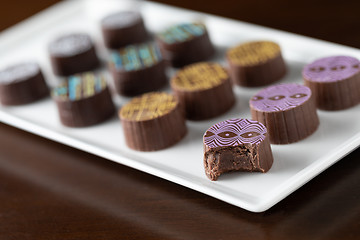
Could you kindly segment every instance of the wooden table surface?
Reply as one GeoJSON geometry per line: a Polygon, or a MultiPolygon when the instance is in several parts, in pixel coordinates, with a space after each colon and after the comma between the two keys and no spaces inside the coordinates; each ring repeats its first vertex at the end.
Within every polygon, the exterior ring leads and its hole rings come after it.
{"type": "MultiPolygon", "coordinates": [[[[47,239],[182,239],[311,239],[360,239],[360,148],[337,163],[269,210],[262,213],[252,213],[175,184],[84,152],[56,143],[0,123],[0,239],[8,240],[47,239]]],[[[216,1],[171,0],[162,2],[293,32],[350,46],[360,48],[360,29],[359,4],[355,1],[298,1],[296,6],[285,0],[233,1],[228,0],[216,1]]],[[[36,1],[17,0],[1,3],[0,12],[0,30],[7,28],[56,2],[56,0],[36,1]]]]}

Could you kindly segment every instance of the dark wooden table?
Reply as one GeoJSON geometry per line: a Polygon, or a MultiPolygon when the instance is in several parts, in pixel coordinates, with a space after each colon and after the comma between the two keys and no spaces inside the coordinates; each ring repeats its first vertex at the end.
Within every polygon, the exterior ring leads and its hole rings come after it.
{"type": "MultiPolygon", "coordinates": [[[[215,199],[169,182],[69,147],[53,142],[0,123],[0,239],[8,240],[45,239],[180,239],[306,239],[360,239],[360,148],[334,165],[297,191],[266,212],[255,214],[230,205],[215,199]]],[[[174,0],[162,2],[293,32],[350,46],[360,48],[360,29],[359,4],[355,1],[299,1],[297,6],[289,5],[290,1],[281,0],[265,1],[209,1],[174,0]]],[[[1,3],[0,12],[0,31],[53,4],[57,0],[39,1],[16,0],[1,3]]]]}

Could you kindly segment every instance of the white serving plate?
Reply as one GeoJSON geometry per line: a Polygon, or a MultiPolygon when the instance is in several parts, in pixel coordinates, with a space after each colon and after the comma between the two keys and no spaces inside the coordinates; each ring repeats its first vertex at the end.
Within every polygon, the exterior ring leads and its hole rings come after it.
{"type": "MultiPolygon", "coordinates": [[[[207,121],[195,122],[187,121],[189,132],[183,140],[174,146],[164,150],[155,152],[137,152],[126,147],[120,123],[116,117],[100,125],[79,129],[63,127],[59,122],[54,102],[49,99],[25,106],[13,107],[0,107],[0,120],[5,123],[56,141],[154,175],[187,187],[253,212],[259,212],[267,210],[360,145],[360,105],[347,110],[332,112],[318,111],[320,119],[320,127],[313,135],[300,142],[288,145],[272,145],[275,163],[267,174],[239,172],[223,175],[215,183],[208,180],[204,173],[203,158],[202,135],[208,127],[220,121],[234,117],[250,117],[248,100],[260,88],[250,89],[235,87],[237,103],[228,114],[207,121]]],[[[51,72],[46,49],[48,42],[57,36],[67,32],[88,32],[95,39],[101,57],[106,58],[107,52],[103,46],[99,28],[99,20],[105,15],[114,11],[123,9],[138,9],[142,12],[149,30],[156,32],[174,23],[197,20],[203,21],[207,26],[213,41],[219,49],[218,57],[214,60],[224,63],[223,56],[226,48],[248,40],[267,39],[275,41],[280,44],[289,67],[289,73],[282,82],[302,82],[301,70],[304,65],[319,57],[334,55],[348,55],[360,58],[360,50],[276,30],[205,14],[148,2],[120,1],[67,1],[56,5],[2,33],[0,37],[0,68],[21,61],[35,59],[40,63],[51,86],[56,80],[51,72]]],[[[119,107],[130,99],[115,97],[114,99],[119,107]]]]}

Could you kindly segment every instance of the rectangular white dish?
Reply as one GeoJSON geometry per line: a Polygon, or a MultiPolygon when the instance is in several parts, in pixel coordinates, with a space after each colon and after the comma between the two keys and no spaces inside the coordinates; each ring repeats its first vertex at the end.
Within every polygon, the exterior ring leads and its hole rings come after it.
{"type": "MultiPolygon", "coordinates": [[[[53,140],[157,176],[198,191],[253,212],[264,212],[360,145],[360,105],[347,110],[332,112],[319,111],[320,127],[312,136],[300,142],[288,145],[272,145],[274,164],[268,173],[234,173],[223,175],[216,182],[212,182],[204,175],[202,136],[206,129],[217,122],[233,117],[250,117],[248,100],[260,88],[248,89],[235,87],[237,103],[230,112],[211,120],[197,122],[187,121],[188,133],[184,139],[173,147],[158,152],[137,152],[126,147],[120,122],[116,117],[102,124],[87,128],[75,129],[64,127],[59,122],[55,105],[50,99],[23,106],[13,107],[0,107],[0,120],[5,123],[53,140]]],[[[67,32],[87,32],[95,39],[100,56],[105,60],[107,53],[102,43],[98,20],[107,14],[117,10],[128,9],[139,9],[143,15],[148,29],[154,33],[174,23],[197,20],[203,21],[207,26],[212,40],[218,49],[217,57],[213,59],[224,64],[224,53],[227,48],[248,40],[267,39],[279,43],[290,71],[282,82],[302,82],[301,70],[304,65],[319,57],[334,55],[348,55],[360,58],[360,51],[356,49],[250,24],[201,13],[148,2],[120,1],[66,1],[56,5],[0,34],[0,68],[26,60],[34,59],[40,63],[50,86],[58,79],[51,73],[47,52],[47,44],[56,37],[67,32]]],[[[118,108],[130,99],[115,97],[118,108]]]]}

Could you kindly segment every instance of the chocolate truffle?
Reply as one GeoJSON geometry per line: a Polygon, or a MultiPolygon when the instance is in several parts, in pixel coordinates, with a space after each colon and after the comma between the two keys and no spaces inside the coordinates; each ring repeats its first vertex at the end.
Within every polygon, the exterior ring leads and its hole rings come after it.
{"type": "Polygon", "coordinates": [[[241,86],[250,87],[264,86],[272,83],[282,78],[286,73],[286,66],[281,53],[279,45],[273,42],[267,41],[255,41],[253,42],[248,42],[237,46],[228,50],[226,57],[230,68],[230,74],[234,83],[241,86]]]}
{"type": "Polygon", "coordinates": [[[204,161],[205,173],[209,179],[215,181],[223,173],[233,171],[262,172],[266,172],[271,168],[273,161],[273,157],[268,136],[266,127],[261,123],[253,120],[245,119],[230,119],[218,123],[209,128],[205,133],[203,137],[204,151],[204,161]]]}
{"type": "Polygon", "coordinates": [[[183,105],[185,108],[186,118],[193,120],[203,120],[217,116],[229,110],[234,104],[235,100],[229,76],[227,72],[220,64],[214,63],[206,63],[197,63],[190,65],[179,71],[176,74],[171,81],[171,87],[175,95],[183,105]]]}
{"type": "Polygon", "coordinates": [[[83,127],[93,125],[104,121],[114,115],[115,111],[115,108],[111,98],[110,92],[105,79],[102,75],[95,74],[90,72],[74,75],[69,77],[52,90],[52,96],[56,103],[58,110],[60,119],[63,125],[70,127],[83,127]]]}
{"type": "Polygon", "coordinates": [[[348,108],[360,103],[360,62],[355,58],[347,56],[333,56],[331,57],[321,58],[305,66],[302,73],[304,79],[305,85],[311,89],[316,99],[317,108],[325,110],[339,110],[348,108]]]}
{"type": "Polygon", "coordinates": [[[126,11],[117,12],[107,16],[101,21],[101,27],[104,40],[106,47],[113,49],[120,48],[131,44],[144,42],[148,39],[148,34],[145,28],[143,20],[140,14],[136,12],[126,11]]]}
{"type": "Polygon", "coordinates": [[[312,134],[317,128],[319,124],[319,121],[316,110],[315,99],[308,87],[298,84],[293,83],[289,84],[280,84],[268,87],[262,90],[250,99],[250,105],[252,118],[264,124],[268,130],[271,143],[278,144],[286,144],[296,142],[312,134]]]}
{"type": "Polygon", "coordinates": [[[183,138],[187,131],[182,110],[179,103],[173,95],[167,93],[157,92],[151,92],[138,97],[133,98],[130,102],[123,106],[119,112],[119,115],[128,147],[140,151],[154,151],[166,148],[178,142],[183,138]]]}
{"type": "Polygon", "coordinates": [[[158,34],[156,38],[165,59],[171,62],[174,67],[182,67],[192,63],[206,60],[213,56],[215,50],[210,40],[208,33],[204,24],[198,23],[185,23],[183,24],[175,25],[158,34]]]}
{"type": "Polygon", "coordinates": [[[39,65],[33,62],[25,62],[5,68],[4,70],[0,71],[0,100],[1,104],[6,105],[20,105],[30,103],[48,96],[49,94],[49,90],[47,86],[42,73],[40,69],[39,65]]]}
{"type": "Polygon", "coordinates": [[[157,46],[151,43],[145,43],[147,44],[131,45],[116,51],[112,51],[109,67],[113,77],[115,88],[118,94],[128,96],[132,96],[151,91],[157,90],[162,87],[167,83],[167,77],[165,73],[165,63],[157,46]]]}
{"type": "Polygon", "coordinates": [[[95,48],[88,34],[82,34],[71,34],[60,37],[50,43],[49,47],[49,51],[51,63],[53,71],[56,75],[65,76],[73,75],[73,74],[92,70],[98,67],[100,63],[95,51],[95,48]]]}

